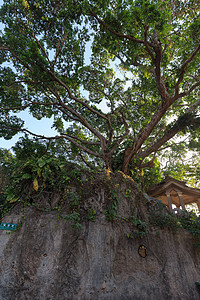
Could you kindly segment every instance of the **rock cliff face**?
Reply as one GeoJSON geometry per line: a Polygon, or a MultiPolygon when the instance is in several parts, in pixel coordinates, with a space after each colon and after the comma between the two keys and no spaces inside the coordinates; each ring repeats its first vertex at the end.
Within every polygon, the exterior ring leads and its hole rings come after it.
{"type": "MultiPolygon", "coordinates": [[[[17,231],[10,233],[0,229],[0,300],[50,300],[81,299],[85,300],[106,299],[135,300],[176,299],[185,300],[199,299],[199,293],[194,282],[200,281],[200,250],[193,245],[193,236],[183,230],[179,230],[174,233],[168,230],[160,230],[160,235],[152,228],[144,238],[127,239],[127,233],[131,232],[128,222],[121,222],[120,218],[115,221],[107,221],[100,205],[95,222],[89,221],[84,221],[81,230],[74,230],[70,222],[58,217],[58,211],[42,212],[33,207],[26,208],[25,220],[23,219],[24,211],[19,204],[1,221],[22,224],[17,231]],[[138,254],[138,249],[141,244],[146,245],[148,255],[144,258],[138,254]]],[[[128,197],[119,203],[119,215],[126,215],[131,213],[132,206],[128,197]]],[[[106,201],[102,195],[97,193],[93,200],[106,201]]],[[[93,205],[97,205],[91,198],[87,205],[92,201],[93,205]]]]}
{"type": "MultiPolygon", "coordinates": [[[[23,300],[27,299],[36,300],[92,299],[182,299],[199,299],[199,295],[194,282],[200,280],[200,250],[194,247],[191,235],[183,230],[174,234],[166,230],[161,232],[160,237],[153,231],[143,239],[127,239],[126,234],[129,229],[126,224],[119,222],[107,222],[103,214],[99,215],[94,222],[85,223],[79,232],[74,231],[69,223],[62,220],[57,221],[57,213],[41,213],[30,207],[26,213],[26,219],[19,230],[10,234],[0,230],[0,300],[23,300]],[[138,246],[143,243],[147,248],[148,254],[145,258],[138,256],[138,246]]],[[[3,221],[17,223],[22,222],[22,213],[13,210],[3,221]]]]}

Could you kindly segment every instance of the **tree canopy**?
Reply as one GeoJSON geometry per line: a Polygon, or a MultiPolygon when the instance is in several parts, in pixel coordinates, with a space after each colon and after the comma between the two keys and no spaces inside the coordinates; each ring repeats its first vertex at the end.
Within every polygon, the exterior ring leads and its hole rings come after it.
{"type": "Polygon", "coordinates": [[[199,90],[200,82],[200,1],[159,0],[155,1],[145,0],[85,0],[80,1],[72,0],[5,0],[0,12],[0,19],[4,26],[0,36],[1,85],[0,102],[0,136],[9,139],[20,131],[50,143],[63,140],[64,149],[73,154],[74,159],[81,159],[87,164],[99,164],[114,171],[121,170],[127,174],[136,167],[140,168],[151,167],[165,149],[180,150],[180,143],[193,149],[199,150],[200,100],[199,90]],[[36,120],[45,117],[54,119],[53,126],[57,131],[57,136],[48,137],[36,134],[30,129],[26,129],[23,122],[17,114],[26,109],[36,120]]]}

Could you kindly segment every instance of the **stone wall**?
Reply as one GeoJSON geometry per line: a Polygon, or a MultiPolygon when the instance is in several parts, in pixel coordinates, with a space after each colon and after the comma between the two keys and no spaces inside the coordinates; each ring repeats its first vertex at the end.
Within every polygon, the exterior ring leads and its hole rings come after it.
{"type": "Polygon", "coordinates": [[[195,282],[200,280],[200,250],[193,245],[193,237],[183,229],[173,233],[168,230],[160,230],[160,235],[154,230],[150,231],[144,239],[128,239],[127,234],[130,230],[128,223],[119,221],[108,222],[103,212],[98,214],[95,222],[84,222],[80,231],[74,230],[68,221],[62,219],[58,220],[58,212],[41,212],[31,207],[26,210],[25,221],[22,217],[24,213],[20,206],[13,209],[2,221],[22,224],[20,229],[9,234],[5,230],[0,230],[0,300],[48,300],[81,299],[85,300],[106,299],[135,300],[176,299],[185,300],[199,299],[199,294],[196,287],[195,282]],[[146,245],[148,253],[145,259],[138,254],[138,247],[142,244],[146,245]]]}

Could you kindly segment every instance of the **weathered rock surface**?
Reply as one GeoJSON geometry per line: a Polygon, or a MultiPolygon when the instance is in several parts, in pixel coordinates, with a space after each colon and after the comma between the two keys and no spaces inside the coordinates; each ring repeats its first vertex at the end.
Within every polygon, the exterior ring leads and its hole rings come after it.
{"type": "Polygon", "coordinates": [[[4,218],[2,222],[22,223],[22,227],[18,230],[9,234],[2,230],[0,232],[0,300],[53,300],[76,299],[90,300],[101,299],[139,300],[144,299],[181,299],[199,299],[199,294],[195,285],[195,281],[200,281],[200,250],[193,245],[193,239],[190,234],[182,230],[173,233],[167,230],[160,231],[160,236],[153,231],[142,239],[127,239],[126,234],[130,231],[127,222],[107,222],[103,213],[98,214],[95,222],[85,222],[80,231],[73,230],[70,224],[62,219],[58,220],[58,213],[54,212],[43,213],[33,208],[28,208],[26,212],[26,219],[23,221],[23,211],[15,209],[4,218]],[[138,248],[141,243],[147,247],[148,254],[145,258],[139,257],[138,248]]]}

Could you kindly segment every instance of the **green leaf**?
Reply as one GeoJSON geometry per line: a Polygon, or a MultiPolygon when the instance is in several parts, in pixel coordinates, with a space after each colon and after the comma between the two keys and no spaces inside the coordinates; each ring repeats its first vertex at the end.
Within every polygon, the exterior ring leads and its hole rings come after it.
{"type": "Polygon", "coordinates": [[[19,199],[20,198],[15,195],[11,193],[9,194],[8,195],[6,199],[9,203],[14,203],[18,201],[19,199]]]}
{"type": "Polygon", "coordinates": [[[41,157],[38,161],[38,164],[40,168],[41,168],[46,165],[47,161],[42,158],[41,157]]]}
{"type": "Polygon", "coordinates": [[[31,174],[25,173],[24,175],[23,173],[22,179],[29,179],[33,176],[31,174]]]}

